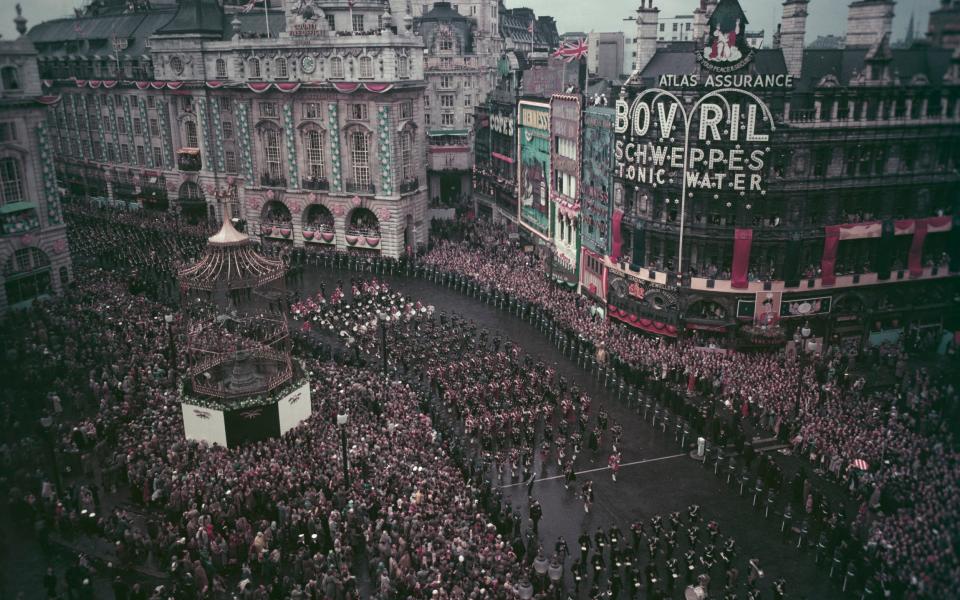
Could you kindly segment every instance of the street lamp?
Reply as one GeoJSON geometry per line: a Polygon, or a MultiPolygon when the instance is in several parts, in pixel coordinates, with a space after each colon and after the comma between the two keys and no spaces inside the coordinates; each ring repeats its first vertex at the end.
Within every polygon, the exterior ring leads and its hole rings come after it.
{"type": "Polygon", "coordinates": [[[350,480],[347,449],[347,445],[346,426],[348,422],[348,413],[337,413],[337,424],[340,430],[341,444],[342,460],[344,476],[344,480],[346,487],[350,488],[350,480]]]}
{"type": "Polygon", "coordinates": [[[172,329],[174,318],[174,314],[167,314],[163,317],[167,327],[169,349],[171,366],[172,370],[176,373],[177,365],[177,354],[175,342],[172,329]]]}
{"type": "Polygon", "coordinates": [[[378,313],[378,323],[380,332],[381,344],[382,370],[384,376],[387,376],[388,372],[388,357],[386,333],[387,324],[391,321],[391,316],[387,313],[382,311],[378,313]]]}

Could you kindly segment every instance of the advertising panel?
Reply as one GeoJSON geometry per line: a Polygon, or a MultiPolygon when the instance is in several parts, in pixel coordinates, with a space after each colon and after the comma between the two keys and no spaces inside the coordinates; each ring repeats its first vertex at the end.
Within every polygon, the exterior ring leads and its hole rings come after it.
{"type": "Polygon", "coordinates": [[[304,384],[282,398],[278,404],[278,414],[280,425],[280,434],[282,435],[311,416],[311,399],[309,382],[304,382],[304,384]]]}
{"type": "Polygon", "coordinates": [[[226,430],[224,416],[221,411],[204,407],[183,403],[181,405],[186,440],[204,441],[212,445],[216,444],[226,447],[227,443],[226,430]]]}
{"type": "Polygon", "coordinates": [[[551,150],[550,137],[550,108],[548,104],[526,101],[520,101],[518,111],[518,156],[520,160],[518,194],[519,198],[518,215],[519,223],[542,238],[547,240],[551,238],[552,205],[549,201],[550,183],[549,179],[551,150]]]}
{"type": "Polygon", "coordinates": [[[583,171],[581,191],[582,209],[581,241],[585,247],[601,256],[609,254],[611,209],[612,205],[613,176],[614,112],[613,108],[597,107],[589,107],[585,112],[583,134],[583,171]]]}

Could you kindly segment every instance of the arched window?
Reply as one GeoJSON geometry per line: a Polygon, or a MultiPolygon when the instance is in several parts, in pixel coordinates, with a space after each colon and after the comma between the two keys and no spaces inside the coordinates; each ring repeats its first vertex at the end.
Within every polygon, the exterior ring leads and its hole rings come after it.
{"type": "Polygon", "coordinates": [[[218,58],[215,63],[216,77],[219,79],[226,79],[227,75],[226,60],[218,58]]]}
{"type": "Polygon", "coordinates": [[[24,196],[23,185],[23,176],[21,166],[18,159],[7,157],[0,160],[0,204],[7,204],[22,201],[24,196]]]}
{"type": "Polygon", "coordinates": [[[21,89],[18,71],[16,67],[10,66],[4,66],[0,71],[0,79],[2,79],[2,86],[5,91],[15,91],[21,89]]]}
{"type": "Polygon", "coordinates": [[[368,187],[370,183],[369,150],[369,141],[367,133],[363,131],[354,131],[351,135],[351,155],[354,181],[355,185],[362,189],[368,187]]]}
{"type": "Polygon", "coordinates": [[[318,130],[312,129],[305,132],[305,151],[309,176],[313,179],[316,180],[324,177],[324,165],[323,134],[318,130]]]}
{"type": "Polygon", "coordinates": [[[202,193],[198,183],[191,181],[186,181],[180,186],[179,193],[179,198],[181,201],[188,200],[196,201],[202,199],[202,193]]]}
{"type": "Polygon", "coordinates": [[[199,148],[199,143],[197,126],[194,121],[186,121],[185,124],[186,143],[187,147],[195,148],[199,148]]]}
{"type": "Polygon", "coordinates": [[[284,57],[280,57],[275,59],[276,78],[283,79],[288,78],[288,66],[287,61],[284,57]]]}
{"type": "Polygon", "coordinates": [[[413,171],[412,155],[413,151],[413,136],[411,130],[408,128],[402,131],[400,135],[400,153],[401,181],[406,182],[412,180],[414,176],[413,171]]]}
{"type": "Polygon", "coordinates": [[[341,79],[344,77],[343,62],[342,58],[338,57],[331,57],[330,62],[331,72],[330,77],[336,79],[341,79]]]}
{"type": "Polygon", "coordinates": [[[373,78],[373,62],[371,57],[367,56],[363,56],[359,58],[359,78],[373,78]]]}
{"type": "Polygon", "coordinates": [[[249,75],[248,75],[250,79],[259,79],[262,77],[261,73],[261,69],[260,62],[258,58],[251,58],[249,61],[249,75]]]}

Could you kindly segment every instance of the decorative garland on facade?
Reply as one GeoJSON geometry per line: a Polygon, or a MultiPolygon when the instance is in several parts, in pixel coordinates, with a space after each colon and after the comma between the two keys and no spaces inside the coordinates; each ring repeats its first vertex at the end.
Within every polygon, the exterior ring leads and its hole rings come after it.
{"type": "Polygon", "coordinates": [[[113,101],[107,103],[109,118],[109,128],[111,132],[112,142],[112,153],[107,150],[107,159],[114,158],[109,162],[118,162],[120,158],[119,154],[120,140],[117,124],[117,119],[115,102],[113,101]]]}
{"type": "Polygon", "coordinates": [[[97,156],[95,160],[105,160],[109,158],[108,149],[103,123],[102,106],[103,103],[100,95],[94,95],[94,102],[98,136],[101,146],[102,156],[97,156]]]}
{"type": "Polygon", "coordinates": [[[225,165],[222,120],[218,98],[207,98],[209,105],[209,113],[212,117],[213,143],[215,150],[215,163],[219,171],[225,172],[225,165]]]}
{"type": "Polygon", "coordinates": [[[389,107],[388,105],[378,105],[377,132],[380,160],[380,180],[382,193],[388,196],[393,194],[393,139],[389,107]]]}
{"type": "Polygon", "coordinates": [[[54,164],[54,154],[50,145],[46,126],[43,122],[37,125],[41,170],[44,193],[46,198],[46,206],[48,223],[58,225],[64,224],[56,179],[56,172],[54,164]]]}
{"type": "Polygon", "coordinates": [[[137,163],[135,138],[131,114],[130,101],[130,97],[126,95],[121,96],[123,106],[124,118],[126,125],[127,137],[129,144],[129,159],[127,162],[132,165],[136,165],[137,163]]]}
{"type": "Polygon", "coordinates": [[[156,105],[160,123],[161,143],[162,141],[164,162],[167,169],[174,169],[174,162],[169,115],[167,103],[165,99],[158,99],[156,105]]]}
{"type": "Polygon", "coordinates": [[[288,168],[289,180],[288,185],[290,189],[297,189],[300,187],[295,137],[292,103],[287,101],[282,107],[284,128],[286,140],[286,145],[288,161],[288,168]]]}
{"type": "Polygon", "coordinates": [[[342,191],[342,183],[340,154],[340,132],[338,110],[338,104],[335,102],[328,104],[329,118],[329,133],[331,148],[332,178],[331,186],[333,192],[338,192],[342,191]]]}
{"type": "Polygon", "coordinates": [[[144,140],[145,152],[145,165],[149,168],[154,168],[153,159],[153,148],[152,144],[149,117],[145,100],[141,95],[138,99],[139,112],[142,124],[142,135],[144,140]]]}
{"type": "Polygon", "coordinates": [[[238,142],[244,170],[246,177],[246,185],[251,186],[255,184],[254,179],[254,173],[251,149],[251,142],[249,122],[249,103],[245,101],[235,100],[235,112],[237,119],[238,142]]]}
{"type": "MultiPolygon", "coordinates": [[[[76,94],[71,94],[71,109],[73,117],[73,123],[79,131],[79,121],[78,98],[76,94]]],[[[76,145],[78,157],[85,160],[85,157],[82,144],[79,143],[76,145]]]]}

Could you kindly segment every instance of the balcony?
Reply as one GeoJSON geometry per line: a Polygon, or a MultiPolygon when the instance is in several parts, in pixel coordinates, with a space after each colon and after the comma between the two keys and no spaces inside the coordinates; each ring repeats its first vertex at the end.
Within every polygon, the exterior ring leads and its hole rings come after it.
{"type": "Polygon", "coordinates": [[[351,179],[347,179],[344,181],[345,191],[349,193],[371,195],[375,195],[376,191],[375,185],[372,183],[357,182],[351,179]]]}
{"type": "Polygon", "coordinates": [[[328,178],[320,178],[304,177],[301,181],[301,187],[306,190],[323,191],[328,191],[330,186],[328,178]]]}
{"type": "Polygon", "coordinates": [[[399,188],[400,193],[404,194],[416,191],[418,190],[420,184],[419,179],[415,177],[416,178],[407,179],[400,183],[399,188]]]}
{"type": "Polygon", "coordinates": [[[286,178],[279,176],[274,176],[268,173],[263,173],[260,178],[260,182],[263,187],[282,188],[286,188],[286,178]]]}
{"type": "Polygon", "coordinates": [[[4,235],[9,235],[25,233],[40,228],[40,223],[37,214],[35,202],[13,202],[0,206],[0,231],[4,235]]]}
{"type": "Polygon", "coordinates": [[[179,171],[192,172],[197,172],[201,170],[202,164],[201,154],[199,148],[182,148],[177,151],[177,163],[179,171]]]}

